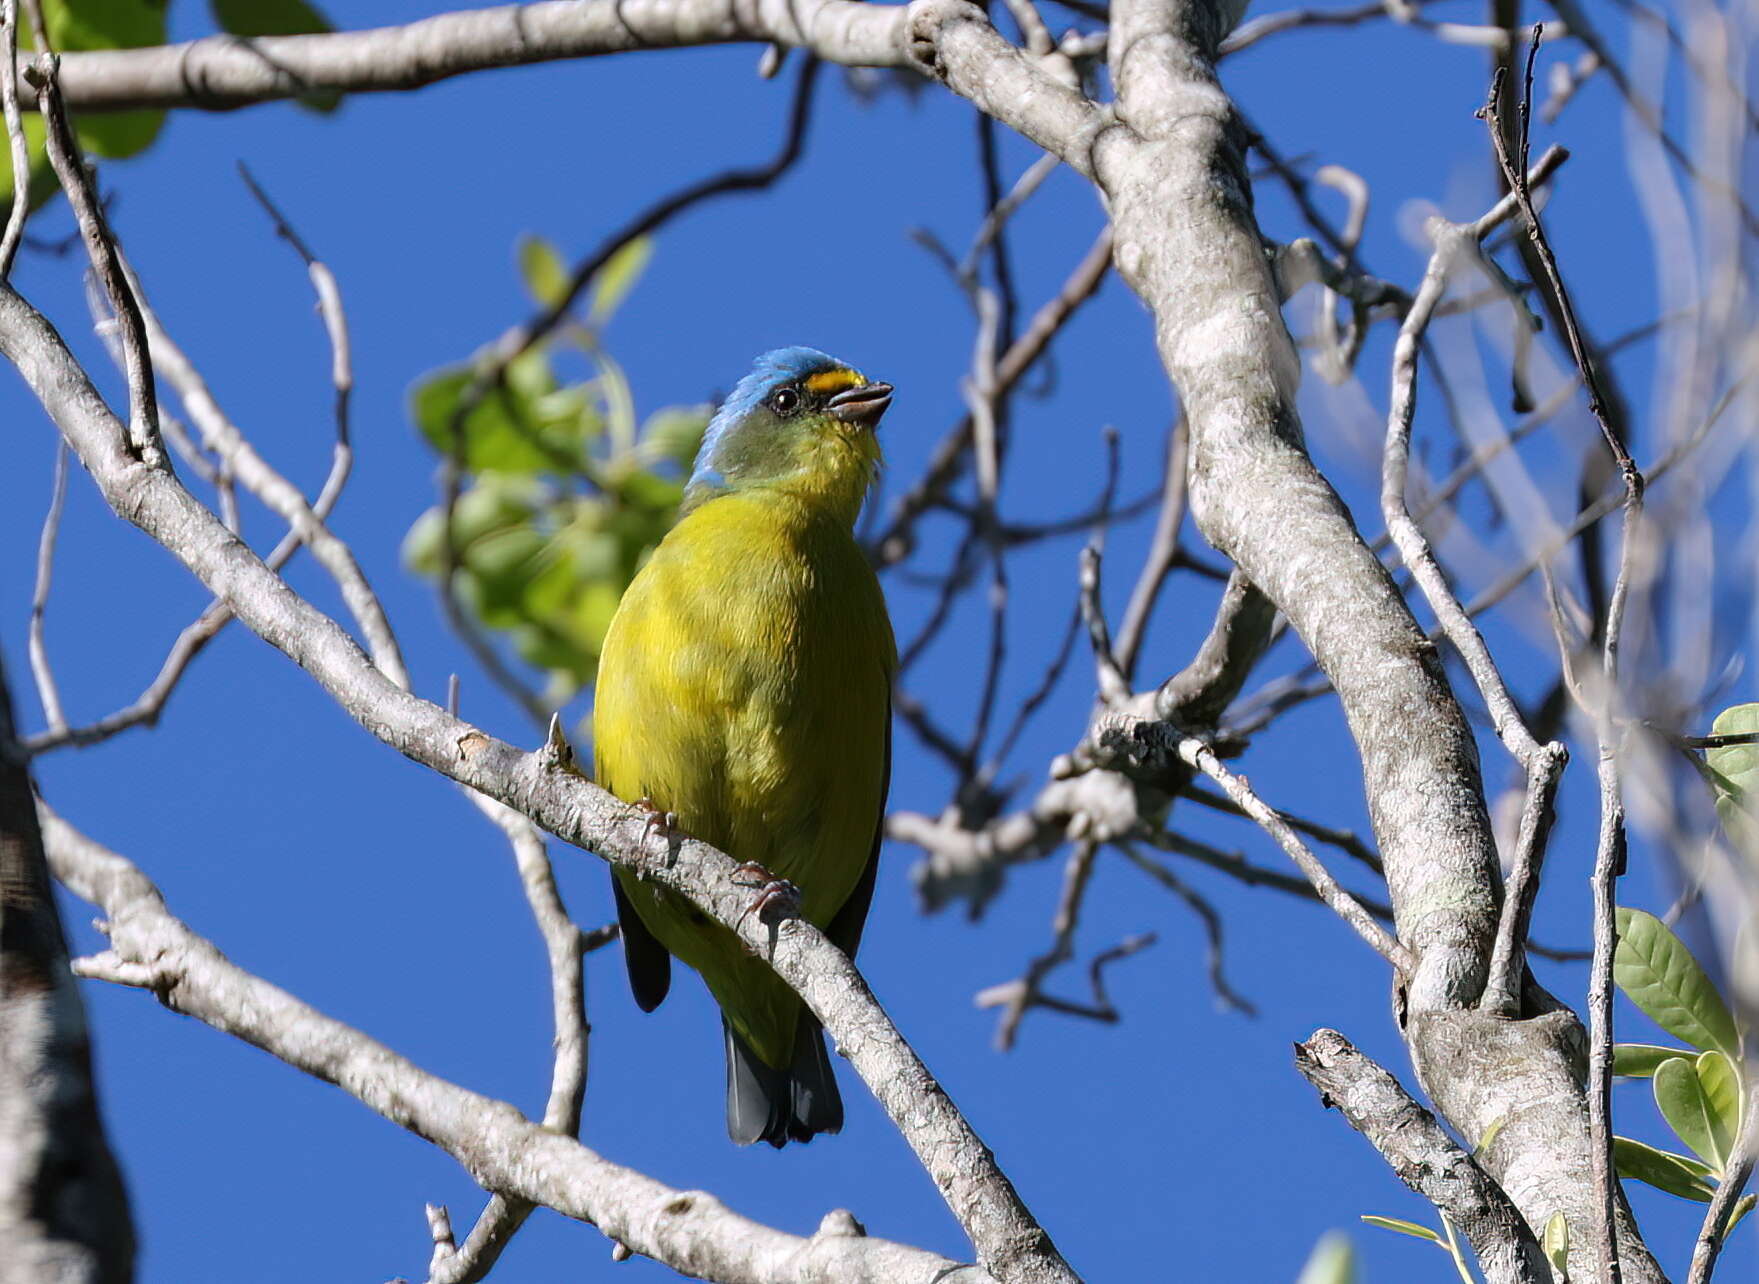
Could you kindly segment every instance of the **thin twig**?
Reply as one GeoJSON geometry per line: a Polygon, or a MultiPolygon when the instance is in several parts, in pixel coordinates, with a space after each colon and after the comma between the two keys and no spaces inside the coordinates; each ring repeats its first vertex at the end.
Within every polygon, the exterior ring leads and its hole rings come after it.
{"type": "Polygon", "coordinates": [[[29,619],[28,642],[29,660],[50,733],[65,731],[66,723],[45,640],[45,616],[52,583],[55,553],[65,501],[69,450],[64,440],[57,447],[50,502],[40,534],[34,587],[29,619]]]}
{"type": "MultiPolygon", "coordinates": [[[[586,941],[564,907],[542,835],[524,816],[477,793],[466,791],[468,799],[508,837],[529,907],[545,943],[551,980],[554,1034],[554,1056],[550,1092],[543,1119],[543,1127],[570,1137],[577,1135],[588,1070],[588,1031],[582,962],[586,941]]],[[[493,1193],[464,1244],[442,1255],[438,1238],[427,1284],[472,1284],[487,1275],[514,1234],[536,1206],[529,1201],[493,1193]]]]}
{"type": "MultiPolygon", "coordinates": [[[[1355,833],[1329,826],[1279,810],[1278,814],[1293,828],[1341,850],[1384,878],[1384,867],[1378,855],[1355,833]]],[[[1217,811],[1250,819],[1246,812],[1228,796],[1208,790],[1197,784],[1190,784],[1180,795],[1217,811]]]]}
{"type": "Polygon", "coordinates": [[[13,177],[13,193],[4,233],[0,238],[0,282],[8,278],[22,239],[30,202],[30,170],[28,146],[19,105],[17,78],[18,64],[18,0],[5,0],[0,6],[0,26],[3,30],[5,62],[0,87],[0,105],[3,109],[13,177]]]}
{"type": "Polygon", "coordinates": [[[1230,798],[1271,835],[1307,877],[1326,904],[1356,931],[1358,935],[1406,977],[1415,975],[1417,961],[1408,949],[1380,926],[1358,900],[1339,885],[1326,868],[1300,840],[1289,825],[1254,793],[1245,778],[1227,770],[1206,740],[1186,736],[1178,745],[1178,754],[1186,763],[1212,778],[1230,798]]]}
{"type": "MultiPolygon", "coordinates": [[[[309,510],[320,529],[328,519],[351,475],[353,454],[349,438],[349,413],[352,373],[348,330],[340,293],[328,268],[318,260],[256,183],[247,173],[245,179],[276,223],[277,229],[306,260],[331,347],[332,379],[335,391],[335,439],[329,471],[309,510]]],[[[65,747],[95,744],[136,726],[154,724],[192,661],[234,616],[223,602],[216,601],[178,635],[153,681],[133,703],[86,726],[51,728],[25,740],[24,750],[32,755],[65,747]]],[[[232,458],[217,440],[214,446],[221,465],[207,472],[218,488],[228,528],[237,534],[235,505],[228,503],[233,473],[232,458]]],[[[298,522],[289,517],[289,528],[263,561],[270,570],[277,571],[306,543],[298,522]]],[[[153,349],[162,357],[183,360],[169,340],[161,337],[153,349]]],[[[200,460],[192,442],[185,457],[200,460]]],[[[288,502],[287,511],[298,512],[298,505],[288,502]]],[[[190,393],[200,396],[191,382],[190,393]]],[[[164,416],[167,426],[177,422],[164,416]]]]}
{"type": "MultiPolygon", "coordinates": [[[[996,362],[996,387],[1002,393],[1013,386],[1034,366],[1058,332],[1098,289],[1111,267],[1112,229],[1108,223],[1054,297],[1038,309],[1024,331],[996,362]]],[[[938,444],[926,469],[913,486],[896,501],[888,525],[870,542],[870,555],[879,566],[890,566],[905,559],[915,547],[914,524],[948,490],[961,474],[974,432],[973,418],[967,413],[938,444]]]]}
{"type": "MultiPolygon", "coordinates": [[[[129,396],[129,438],[136,457],[154,468],[166,465],[158,424],[157,400],[145,321],[121,260],[118,247],[62,103],[57,80],[59,61],[44,43],[32,70],[38,91],[38,107],[44,119],[47,154],[75,214],[93,268],[101,280],[119,324],[129,396]]],[[[33,23],[37,23],[36,2],[32,0],[33,23]]]]}
{"type": "Polygon", "coordinates": [[[1112,651],[1126,683],[1133,678],[1142,643],[1160,590],[1177,559],[1187,493],[1186,478],[1188,426],[1182,413],[1169,429],[1162,499],[1150,548],[1121,621],[1112,651]]]}
{"type": "Polygon", "coordinates": [[[1593,1233],[1606,1284],[1619,1284],[1621,1275],[1615,1217],[1617,1190],[1610,1123],[1613,1025],[1612,959],[1615,943],[1616,882],[1624,867],[1626,842],[1616,726],[1619,647],[1643,502],[1644,480],[1623,440],[1608,421],[1596,372],[1586,353],[1574,309],[1531,196],[1524,169],[1534,65],[1539,41],[1537,29],[1527,57],[1519,111],[1521,164],[1510,158],[1502,130],[1495,125],[1503,77],[1494,78],[1484,114],[1509,191],[1519,202],[1529,236],[1558,303],[1570,349],[1584,382],[1590,409],[1619,468],[1624,494],[1618,570],[1607,613],[1602,653],[1604,694],[1596,715],[1601,819],[1593,877],[1594,950],[1589,989],[1590,1029],[1588,1106],[1595,1181],[1599,1192],[1593,1233]]]}
{"type": "MultiPolygon", "coordinates": [[[[1416,403],[1419,344],[1446,289],[1454,262],[1469,254],[1487,264],[1481,240],[1517,211],[1519,196],[1509,195],[1475,223],[1464,225],[1433,218],[1429,231],[1435,247],[1421,285],[1401,327],[1393,358],[1393,387],[1383,461],[1381,503],[1388,533],[1483,697],[1499,739],[1527,774],[1527,795],[1510,884],[1502,908],[1482,1003],[1488,1010],[1512,1017],[1519,1014],[1525,961],[1522,950],[1552,821],[1553,801],[1568,754],[1556,741],[1541,745],[1529,730],[1484,640],[1447,581],[1424,533],[1412,516],[1407,500],[1410,444],[1416,403]]],[[[1554,147],[1522,182],[1523,190],[1559,165],[1565,153],[1554,147]]]]}

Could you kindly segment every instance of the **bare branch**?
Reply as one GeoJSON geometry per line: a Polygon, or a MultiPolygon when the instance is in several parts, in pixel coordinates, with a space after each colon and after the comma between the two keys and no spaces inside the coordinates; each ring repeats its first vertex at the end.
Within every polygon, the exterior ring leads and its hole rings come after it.
{"type": "Polygon", "coordinates": [[[1177,559],[1179,538],[1185,509],[1188,444],[1188,426],[1181,415],[1169,429],[1162,499],[1150,548],[1120,624],[1114,648],[1117,663],[1126,681],[1134,675],[1141,646],[1161,588],[1177,559]]]}
{"type": "MultiPolygon", "coordinates": [[[[1096,292],[1111,268],[1112,232],[1110,225],[1103,229],[1056,295],[1037,310],[1024,332],[996,362],[996,387],[998,395],[1006,393],[1035,365],[1057,333],[1096,292]]],[[[871,541],[872,555],[880,566],[890,566],[906,558],[914,547],[913,522],[942,496],[958,476],[973,438],[974,423],[969,413],[938,444],[925,471],[913,487],[897,500],[889,524],[871,541]]]]}
{"type": "MultiPolygon", "coordinates": [[[[305,259],[331,346],[331,375],[335,393],[335,434],[331,466],[316,498],[308,506],[319,525],[327,521],[350,477],[353,463],[349,414],[353,382],[351,352],[345,312],[335,279],[325,264],[311,255],[310,249],[246,171],[245,182],[274,219],[278,230],[305,259]]],[[[52,728],[26,739],[23,748],[33,755],[64,747],[94,744],[136,726],[154,724],[192,661],[234,616],[224,603],[216,601],[179,634],[152,682],[133,703],[87,726],[52,728]]],[[[183,452],[221,491],[223,505],[231,490],[232,463],[223,453],[217,471],[189,444],[183,452]]],[[[264,560],[268,570],[278,571],[305,543],[297,523],[292,525],[264,560]]],[[[175,442],[183,430],[173,418],[163,416],[167,436],[175,442]]],[[[166,338],[156,352],[180,354],[166,338]]],[[[237,531],[235,512],[224,523],[236,535],[237,531]]],[[[224,422],[224,415],[214,406],[215,423],[224,422]]]]}
{"type": "Polygon", "coordinates": [[[45,618],[52,584],[55,553],[65,500],[69,451],[64,441],[57,448],[50,502],[39,538],[34,589],[30,608],[28,642],[29,661],[49,731],[55,733],[65,730],[66,722],[45,641],[45,618]]]}
{"type": "MultiPolygon", "coordinates": [[[[1515,213],[1520,197],[1513,191],[1473,225],[1456,225],[1436,217],[1428,229],[1436,247],[1421,285],[1400,330],[1393,359],[1393,387],[1383,462],[1381,503],[1389,535],[1479,689],[1501,742],[1526,771],[1528,795],[1516,850],[1514,873],[1501,911],[1481,1006],[1512,1017],[1520,1013],[1524,955],[1522,951],[1552,818],[1552,804],[1568,754],[1561,743],[1539,744],[1525,723],[1481,635],[1451,588],[1407,503],[1410,441],[1415,410],[1419,343],[1447,288],[1452,266],[1467,254],[1486,265],[1481,239],[1515,213]]],[[[1552,172],[1566,155],[1553,147],[1523,180],[1523,192],[1552,172]]]]}
{"type": "MultiPolygon", "coordinates": [[[[749,42],[808,48],[833,61],[864,66],[906,66],[903,38],[906,12],[901,6],[857,4],[852,0],[761,0],[756,5],[712,0],[545,0],[535,3],[445,13],[405,25],[358,31],[243,39],[225,33],[178,45],[69,54],[64,58],[63,83],[69,105],[84,112],[179,107],[221,110],[319,92],[362,93],[406,91],[470,72],[647,49],[749,42]]],[[[33,101],[28,83],[22,90],[26,103],[33,101]]]]}
{"type": "Polygon", "coordinates": [[[58,83],[58,58],[43,43],[32,73],[39,86],[38,107],[44,119],[47,155],[74,212],[91,262],[118,319],[129,395],[129,441],[138,458],[155,467],[166,466],[159,430],[157,404],[147,330],[101,202],[62,105],[58,83]]]}
{"type": "Polygon", "coordinates": [[[1619,647],[1643,502],[1644,480],[1621,437],[1608,420],[1596,372],[1587,354],[1572,304],[1531,196],[1526,173],[1527,134],[1534,66],[1539,37],[1536,29],[1528,55],[1520,104],[1519,165],[1510,156],[1502,130],[1496,125],[1502,80],[1499,69],[1483,112],[1509,190],[1519,204],[1532,245],[1543,266],[1564,322],[1566,336],[1588,395],[1589,407],[1619,468],[1624,494],[1618,571],[1607,612],[1602,653],[1604,692],[1602,707],[1596,710],[1601,821],[1593,878],[1594,955],[1589,986],[1590,1031],[1588,1105],[1594,1173],[1600,1196],[1595,1231],[1601,1269],[1609,1284],[1620,1284],[1622,1276],[1617,1218],[1617,1180],[1612,1150],[1611,1107],[1613,997],[1612,964],[1616,932],[1614,918],[1617,879],[1625,867],[1624,807],[1619,777],[1617,720],[1619,647]]]}
{"type": "Polygon", "coordinates": [[[1324,901],[1370,945],[1406,977],[1413,975],[1419,961],[1404,945],[1386,933],[1360,903],[1337,882],[1282,818],[1253,792],[1246,780],[1225,768],[1206,741],[1188,737],[1178,744],[1178,754],[1185,762],[1208,775],[1248,815],[1260,824],[1304,873],[1324,901]]]}

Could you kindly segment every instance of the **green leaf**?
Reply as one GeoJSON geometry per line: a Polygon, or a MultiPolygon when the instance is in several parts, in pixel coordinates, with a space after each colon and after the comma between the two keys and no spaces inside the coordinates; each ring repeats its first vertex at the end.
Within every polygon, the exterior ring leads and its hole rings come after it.
{"type": "Polygon", "coordinates": [[[1695,1071],[1706,1102],[1708,1106],[1712,1139],[1725,1158],[1733,1153],[1735,1139],[1740,1131],[1743,1094],[1741,1074],[1733,1062],[1719,1050],[1702,1053],[1696,1060],[1695,1071]]]}
{"type": "Polygon", "coordinates": [[[1709,1100],[1694,1063],[1682,1060],[1665,1062],[1653,1076],[1653,1091],[1658,1108],[1676,1135],[1716,1173],[1720,1173],[1726,1162],[1728,1141],[1721,1133],[1717,1109],[1709,1100]]]}
{"type": "MultiPolygon", "coordinates": [[[[82,51],[144,46],[164,44],[166,28],[164,0],[45,0],[43,16],[50,43],[57,51],[82,51]]],[[[20,44],[34,48],[28,23],[21,23],[20,44]]]]}
{"type": "MultiPolygon", "coordinates": [[[[1759,853],[1759,830],[1751,807],[1759,785],[1759,745],[1736,745],[1707,751],[1705,757],[1708,774],[1717,793],[1717,811],[1731,840],[1748,853],[1759,853]]],[[[1733,735],[1759,732],[1759,704],[1749,703],[1730,707],[1721,712],[1712,724],[1711,735],[1733,735]]]]}
{"type": "Polygon", "coordinates": [[[619,247],[593,279],[589,312],[590,324],[600,328],[608,322],[638,281],[652,255],[652,240],[647,237],[638,237],[619,247]]]}
{"type": "Polygon", "coordinates": [[[1369,1225],[1427,1241],[1440,1245],[1444,1243],[1443,1238],[1439,1233],[1425,1226],[1402,1219],[1365,1214],[1360,1216],[1360,1220],[1369,1225]]]}
{"type": "Polygon", "coordinates": [[[520,271],[527,289],[535,301],[544,306],[555,306],[565,297],[570,277],[570,273],[555,246],[544,238],[534,235],[522,236],[516,250],[520,271]]]}
{"type": "MultiPolygon", "coordinates": [[[[580,468],[580,417],[558,419],[547,417],[545,399],[556,389],[544,354],[534,350],[514,359],[508,368],[503,387],[492,388],[456,424],[462,439],[462,464],[469,472],[496,471],[505,473],[574,472],[580,468]]],[[[411,413],[429,443],[443,455],[453,455],[460,444],[454,440],[455,425],[476,376],[469,366],[455,366],[435,372],[416,385],[411,396],[411,413]]]]}
{"type": "Polygon", "coordinates": [[[1320,1237],[1295,1284],[1354,1284],[1356,1274],[1353,1247],[1348,1237],[1339,1231],[1331,1231],[1320,1237]]]}
{"type": "Polygon", "coordinates": [[[303,0],[210,0],[213,15],[220,27],[231,34],[245,37],[307,34],[328,32],[334,29],[321,12],[303,0]]]}
{"type": "Polygon", "coordinates": [[[1699,1202],[1709,1202],[1714,1193],[1710,1178],[1711,1172],[1706,1166],[1687,1156],[1659,1149],[1627,1137],[1614,1136],[1614,1160],[1620,1177],[1639,1180],[1668,1193],[1699,1202]]]}
{"type": "Polygon", "coordinates": [[[1613,1075],[1632,1078],[1650,1078],[1664,1061],[1679,1058],[1691,1059],[1692,1054],[1688,1051],[1678,1048],[1659,1045],[1632,1043],[1620,1043],[1613,1046],[1613,1075]]]}
{"type": "Polygon", "coordinates": [[[1615,981],[1628,997],[1662,1028],[1702,1050],[1718,1049],[1739,1058],[1739,1041],[1731,1014],[1709,979],[1687,949],[1661,921],[1647,912],[1620,907],[1616,912],[1618,939],[1613,968],[1615,981]]]}
{"type": "Polygon", "coordinates": [[[1509,1116],[1505,1114],[1497,1117],[1485,1130],[1472,1152],[1474,1158],[1480,1158],[1485,1155],[1507,1122],[1509,1116]]]}
{"type": "Polygon", "coordinates": [[[1549,1218],[1544,1229],[1542,1239],[1542,1250],[1553,1269],[1555,1277],[1554,1284],[1567,1284],[1567,1264],[1569,1244],[1569,1233],[1567,1219],[1562,1211],[1557,1211],[1549,1218]]]}
{"type": "Polygon", "coordinates": [[[1724,1231],[1725,1236],[1733,1230],[1753,1209],[1759,1202],[1759,1195],[1749,1193],[1736,1202],[1724,1231]]]}

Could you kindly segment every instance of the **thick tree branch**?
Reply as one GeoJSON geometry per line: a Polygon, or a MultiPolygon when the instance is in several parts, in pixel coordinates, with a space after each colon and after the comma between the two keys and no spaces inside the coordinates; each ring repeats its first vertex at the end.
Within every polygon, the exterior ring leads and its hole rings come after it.
{"type": "MultiPolygon", "coordinates": [[[[1479,1135],[1516,1100],[1502,1085],[1487,1093],[1454,1078],[1467,1068],[1451,1059],[1484,1032],[1472,1010],[1485,986],[1499,918],[1499,873],[1473,736],[1438,659],[1392,581],[1304,450],[1295,405],[1299,366],[1251,207],[1240,122],[1216,78],[1213,62],[1223,23],[1217,6],[1197,0],[1116,0],[1107,49],[1119,98],[1111,121],[1068,131],[1065,159],[1093,175],[1110,203],[1119,271],[1154,311],[1159,349],[1191,423],[1191,507],[1200,529],[1288,619],[1334,685],[1361,755],[1367,799],[1404,948],[1417,959],[1403,997],[1413,1055],[1426,1086],[1461,1132],[1479,1135]]],[[[1574,1022],[1561,1020],[1525,1030],[1519,1070],[1540,1074],[1567,1115],[1564,1131],[1504,1128],[1489,1165],[1534,1225],[1562,1208],[1576,1226],[1594,1224],[1588,1148],[1552,1144],[1582,1128],[1588,1112],[1570,1073],[1567,1038],[1574,1022]]],[[[988,99],[966,87],[986,69],[980,44],[941,40],[937,67],[950,85],[983,105],[988,99]]],[[[1632,1280],[1661,1278],[1638,1241],[1626,1256],[1632,1280]]],[[[1572,1251],[1573,1264],[1587,1275],[1593,1250],[1572,1251]]]]}
{"type": "Polygon", "coordinates": [[[10,698],[0,671],[0,1284],[127,1284],[133,1275],[134,1239],[126,1192],[105,1138],[95,1095],[88,1032],[50,882],[31,779],[15,746],[10,698]]]}
{"type": "MultiPolygon", "coordinates": [[[[354,93],[405,91],[475,71],[641,50],[740,42],[762,42],[809,48],[829,60],[849,65],[906,66],[903,39],[905,8],[827,0],[546,0],[442,14],[405,25],[350,32],[252,38],[217,35],[178,45],[67,54],[62,63],[62,89],[70,108],[90,112],[152,107],[232,108],[319,92],[354,93]]],[[[34,103],[34,90],[23,83],[20,98],[34,103]]]]}

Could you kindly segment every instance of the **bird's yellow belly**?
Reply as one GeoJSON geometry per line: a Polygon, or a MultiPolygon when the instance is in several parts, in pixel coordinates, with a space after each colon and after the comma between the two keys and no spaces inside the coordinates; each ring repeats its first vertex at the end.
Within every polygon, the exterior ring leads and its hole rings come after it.
{"type": "MultiPolygon", "coordinates": [[[[678,815],[678,828],[797,885],[804,917],[825,928],[850,896],[873,850],[884,797],[885,754],[893,646],[876,580],[847,531],[793,528],[762,504],[724,498],[699,509],[675,530],[629,588],[604,646],[594,714],[596,767],[600,784],[628,802],[643,798],[678,815]]],[[[701,973],[739,1031],[772,1063],[786,1063],[799,1000],[731,935],[684,902],[618,869],[618,879],[645,924],[668,950],[701,973]]]]}

